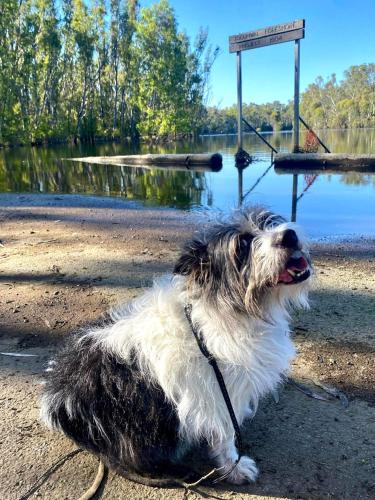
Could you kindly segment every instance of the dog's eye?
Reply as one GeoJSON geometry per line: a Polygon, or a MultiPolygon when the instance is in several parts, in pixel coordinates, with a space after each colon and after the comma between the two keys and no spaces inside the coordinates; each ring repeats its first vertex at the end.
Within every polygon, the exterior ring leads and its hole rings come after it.
{"type": "Polygon", "coordinates": [[[252,237],[250,234],[243,234],[239,236],[240,247],[243,249],[247,249],[249,248],[251,243],[252,237]]]}
{"type": "Polygon", "coordinates": [[[238,246],[236,254],[236,261],[238,266],[241,267],[242,265],[247,259],[250,252],[252,237],[250,234],[240,234],[238,242],[238,246]]]}
{"type": "Polygon", "coordinates": [[[244,249],[248,248],[249,244],[249,243],[248,239],[241,237],[240,240],[240,245],[242,249],[244,249]]]}

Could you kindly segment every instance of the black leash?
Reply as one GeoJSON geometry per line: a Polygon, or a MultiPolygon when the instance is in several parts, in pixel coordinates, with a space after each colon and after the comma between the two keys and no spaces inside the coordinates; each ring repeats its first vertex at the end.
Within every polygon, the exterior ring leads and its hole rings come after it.
{"type": "Polygon", "coordinates": [[[238,458],[230,469],[212,482],[216,483],[223,480],[228,477],[238,464],[243,454],[243,445],[241,433],[239,425],[235,415],[231,401],[226,387],[225,382],[216,360],[213,355],[209,352],[199,331],[195,327],[191,319],[192,305],[188,303],[185,307],[185,314],[196,341],[201,352],[213,369],[220,388],[229,413],[235,433],[236,439],[236,444],[238,452],[238,458]]]}

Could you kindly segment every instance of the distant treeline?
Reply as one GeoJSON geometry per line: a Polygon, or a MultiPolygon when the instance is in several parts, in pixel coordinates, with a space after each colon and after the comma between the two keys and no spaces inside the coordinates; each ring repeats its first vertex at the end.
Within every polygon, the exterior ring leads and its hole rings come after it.
{"type": "MultiPolygon", "coordinates": [[[[152,137],[177,137],[200,133],[236,133],[236,106],[226,108],[206,107],[209,75],[219,50],[209,45],[207,30],[201,30],[193,44],[186,34],[178,30],[175,14],[167,0],[161,0],[149,7],[140,9],[138,0],[0,0],[0,145],[38,143],[70,140],[93,141],[98,139],[152,137]]],[[[327,81],[320,77],[301,95],[301,114],[314,128],[347,128],[375,126],[375,63],[349,67],[342,82],[337,82],[334,74],[327,81]]],[[[260,130],[281,130],[292,129],[293,103],[274,102],[260,105],[250,104],[244,106],[244,115],[253,126],[260,130]]]]}
{"type": "MultiPolygon", "coordinates": [[[[286,105],[276,100],[275,102],[264,104],[243,104],[243,115],[248,122],[255,128],[260,131],[267,131],[288,130],[292,129],[293,106],[291,102],[286,105]]],[[[211,107],[207,107],[206,116],[204,123],[201,130],[203,134],[216,134],[237,133],[237,106],[233,105],[230,107],[225,108],[211,107]]],[[[244,126],[245,132],[249,130],[244,126]]]]}
{"type": "MultiPolygon", "coordinates": [[[[352,128],[375,127],[375,64],[364,64],[350,67],[344,74],[344,78],[341,82],[337,82],[336,75],[332,76],[326,80],[319,76],[301,95],[300,113],[307,123],[315,129],[328,128],[352,128]]],[[[243,115],[251,125],[261,131],[288,130],[292,128],[293,112],[293,104],[291,100],[286,105],[277,101],[266,104],[248,104],[243,106],[243,115]]],[[[235,105],[226,108],[208,107],[205,123],[202,128],[202,133],[235,133],[237,129],[237,110],[235,105]]]]}
{"type": "Polygon", "coordinates": [[[167,0],[162,0],[148,8],[139,9],[139,0],[0,0],[0,144],[34,143],[69,139],[92,140],[99,138],[177,135],[189,134],[199,129],[204,115],[208,77],[218,51],[209,47],[207,31],[201,30],[193,45],[185,33],[178,31],[175,15],[167,0]]]}

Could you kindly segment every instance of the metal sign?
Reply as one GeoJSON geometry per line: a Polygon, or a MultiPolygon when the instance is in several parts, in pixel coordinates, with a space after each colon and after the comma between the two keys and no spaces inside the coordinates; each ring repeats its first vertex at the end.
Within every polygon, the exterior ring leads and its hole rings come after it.
{"type": "Polygon", "coordinates": [[[231,43],[229,47],[229,53],[237,52],[245,50],[254,49],[261,47],[290,41],[294,40],[298,40],[304,38],[304,29],[298,29],[291,31],[277,34],[270,36],[265,36],[251,40],[238,43],[231,43]]]}
{"type": "Polygon", "coordinates": [[[285,23],[271,26],[264,28],[259,29],[248,32],[242,33],[235,35],[229,37],[229,42],[230,44],[243,42],[255,39],[287,32],[299,29],[303,29],[305,26],[305,19],[300,19],[285,23]]]}
{"type": "MultiPolygon", "coordinates": [[[[242,123],[243,119],[242,112],[242,72],[241,61],[242,51],[277,44],[294,40],[294,54],[295,58],[294,69],[294,121],[293,125],[294,141],[294,151],[299,153],[299,92],[300,70],[300,39],[304,38],[305,20],[301,19],[290,22],[235,35],[229,37],[229,50],[231,53],[236,52],[237,64],[237,140],[238,152],[242,152],[243,136],[242,123]]],[[[297,179],[297,174],[293,178],[293,186],[292,221],[296,221],[297,179]]],[[[239,177],[239,190],[240,194],[239,199],[242,203],[242,173],[239,177]]],[[[242,172],[240,168],[238,172],[242,172]]]]}

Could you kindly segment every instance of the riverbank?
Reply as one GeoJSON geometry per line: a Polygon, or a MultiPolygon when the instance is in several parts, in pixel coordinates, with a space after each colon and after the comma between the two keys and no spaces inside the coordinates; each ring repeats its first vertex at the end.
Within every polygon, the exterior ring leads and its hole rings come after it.
{"type": "MultiPolygon", "coordinates": [[[[19,498],[44,471],[62,455],[75,448],[68,440],[45,429],[38,421],[38,399],[42,371],[47,361],[71,332],[86,323],[100,318],[110,306],[136,296],[152,282],[152,278],[171,270],[181,244],[203,221],[190,213],[166,209],[151,209],[121,199],[54,195],[0,195],[0,322],[0,352],[34,356],[1,356],[0,380],[1,446],[0,497],[9,500],[19,498]]],[[[368,239],[351,242],[314,243],[312,253],[316,268],[316,282],[311,296],[312,309],[293,316],[293,330],[299,354],[293,366],[293,377],[306,383],[316,378],[345,391],[351,402],[346,410],[337,399],[329,403],[309,398],[289,385],[281,392],[279,404],[270,399],[263,402],[254,420],[246,424],[244,434],[246,448],[258,463],[262,475],[257,484],[239,488],[227,486],[203,490],[210,497],[231,498],[233,490],[244,498],[371,498],[375,490],[373,462],[375,409],[374,383],[375,315],[375,240],[368,239]]],[[[97,459],[81,453],[54,473],[39,491],[39,497],[48,499],[75,498],[87,488],[96,473],[97,459]]],[[[167,499],[184,498],[181,489],[161,490],[135,485],[110,472],[101,498],[167,499]]]]}
{"type": "Polygon", "coordinates": [[[162,145],[177,142],[191,140],[200,135],[196,132],[190,132],[188,133],[181,133],[157,135],[145,136],[137,135],[133,137],[128,136],[122,137],[120,135],[106,136],[100,136],[96,135],[88,138],[70,137],[56,137],[24,141],[20,140],[9,143],[0,143],[0,150],[3,149],[23,147],[45,147],[61,145],[93,145],[109,143],[124,143],[129,145],[132,149],[137,149],[141,143],[148,145],[162,145]]]}

